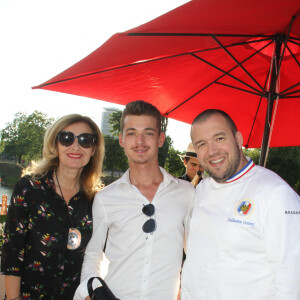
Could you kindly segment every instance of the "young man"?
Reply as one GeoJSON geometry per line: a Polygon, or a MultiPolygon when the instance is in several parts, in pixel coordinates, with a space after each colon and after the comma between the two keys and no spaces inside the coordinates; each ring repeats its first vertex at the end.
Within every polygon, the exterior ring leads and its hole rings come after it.
{"type": "Polygon", "coordinates": [[[162,300],[175,300],[178,294],[182,259],[182,253],[188,216],[193,204],[194,192],[193,186],[187,182],[176,179],[158,166],[158,148],[164,144],[165,136],[161,129],[161,116],[159,111],[151,104],[141,101],[135,101],[126,105],[121,120],[121,132],[119,136],[119,142],[124,149],[129,162],[129,169],[121,178],[98,193],[95,198],[93,208],[93,234],[86,250],[82,271],[81,282],[74,299],[88,299],[87,284],[88,279],[93,276],[99,276],[104,245],[107,237],[105,253],[110,262],[107,275],[104,280],[117,298],[124,300],[162,300]]]}
{"type": "Polygon", "coordinates": [[[196,190],[195,204],[191,221],[187,249],[187,259],[183,267],[181,296],[182,300],[206,299],[213,300],[257,300],[281,299],[300,300],[300,200],[298,195],[277,175],[271,171],[259,166],[255,166],[251,159],[247,160],[242,151],[243,138],[230,117],[222,111],[216,110],[207,110],[198,115],[192,124],[191,137],[199,160],[205,171],[211,176],[207,179],[202,181],[196,190]]]}
{"type": "Polygon", "coordinates": [[[197,160],[197,155],[194,149],[194,147],[192,143],[190,143],[187,148],[187,150],[185,154],[184,155],[180,155],[178,154],[183,162],[186,168],[186,172],[183,176],[179,177],[179,179],[183,179],[187,181],[192,182],[194,186],[197,186],[202,179],[203,168],[202,168],[198,159],[197,160]]]}

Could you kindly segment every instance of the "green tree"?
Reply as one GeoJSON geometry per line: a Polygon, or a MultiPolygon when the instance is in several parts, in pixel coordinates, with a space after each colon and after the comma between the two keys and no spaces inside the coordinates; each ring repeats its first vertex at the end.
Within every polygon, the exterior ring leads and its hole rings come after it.
{"type": "MultiPolygon", "coordinates": [[[[269,153],[268,155],[266,167],[276,173],[280,176],[292,187],[297,190],[297,187],[299,187],[300,175],[300,147],[275,147],[269,149],[269,153]]],[[[299,194],[299,189],[298,192],[299,194]]]]}
{"type": "Polygon", "coordinates": [[[170,147],[171,143],[172,145],[172,140],[170,136],[167,135],[165,140],[163,146],[159,148],[158,153],[158,162],[161,167],[165,167],[170,147]]]}
{"type": "Polygon", "coordinates": [[[121,109],[120,111],[115,111],[111,113],[109,117],[109,121],[108,121],[112,128],[111,131],[110,131],[113,136],[118,136],[120,132],[120,122],[122,114],[122,113],[121,109]]]}
{"type": "Polygon", "coordinates": [[[6,126],[1,132],[1,143],[3,143],[4,147],[3,153],[10,156],[15,157],[20,164],[23,161],[28,162],[32,160],[36,160],[41,158],[42,154],[43,140],[46,129],[50,126],[54,119],[48,119],[46,115],[39,111],[35,111],[28,116],[25,114],[20,112],[15,115],[13,121],[6,126]]]}
{"type": "Polygon", "coordinates": [[[128,167],[128,163],[127,158],[122,147],[119,144],[119,140],[111,136],[104,136],[105,144],[105,155],[103,164],[104,168],[104,170],[109,171],[111,171],[111,175],[113,175],[113,171],[125,172],[128,167]]]}
{"type": "MultiPolygon", "coordinates": [[[[281,177],[293,188],[300,194],[300,147],[273,147],[269,149],[269,153],[267,159],[266,167],[276,173],[281,177]]],[[[258,165],[259,163],[260,149],[243,149],[244,154],[252,158],[254,162],[258,165]]]]}
{"type": "Polygon", "coordinates": [[[251,149],[243,149],[244,155],[252,158],[253,162],[258,165],[259,164],[260,150],[261,149],[253,148],[251,149]]]}
{"type": "Polygon", "coordinates": [[[182,175],[186,172],[185,167],[178,154],[181,154],[180,151],[174,149],[173,145],[171,144],[174,142],[171,142],[170,147],[168,153],[167,160],[166,158],[165,168],[169,173],[175,177],[183,176],[182,175]]]}

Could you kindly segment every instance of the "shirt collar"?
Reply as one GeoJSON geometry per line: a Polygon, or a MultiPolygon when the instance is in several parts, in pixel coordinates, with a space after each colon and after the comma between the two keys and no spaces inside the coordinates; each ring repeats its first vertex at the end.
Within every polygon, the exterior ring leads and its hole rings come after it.
{"type": "MultiPolygon", "coordinates": [[[[163,180],[162,184],[165,188],[167,186],[173,181],[177,183],[179,181],[175,178],[164,169],[165,168],[159,167],[161,172],[163,175],[163,180]]],[[[131,186],[130,178],[129,177],[129,173],[130,169],[128,169],[119,180],[117,184],[127,184],[125,185],[131,186]]]]}
{"type": "Polygon", "coordinates": [[[242,177],[252,169],[255,165],[251,158],[246,158],[248,159],[248,163],[240,170],[234,175],[229,178],[226,182],[226,183],[230,183],[235,181],[241,178],[242,177]]]}

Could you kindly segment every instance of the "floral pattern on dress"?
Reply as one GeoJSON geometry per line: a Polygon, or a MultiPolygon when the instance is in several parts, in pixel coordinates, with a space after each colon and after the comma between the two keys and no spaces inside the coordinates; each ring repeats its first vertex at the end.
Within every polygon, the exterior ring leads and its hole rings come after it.
{"type": "Polygon", "coordinates": [[[5,229],[1,265],[2,274],[21,276],[21,291],[23,299],[72,299],[80,280],[81,267],[85,249],[92,233],[92,202],[85,201],[80,192],[71,198],[68,207],[62,198],[55,192],[52,171],[39,181],[25,176],[16,184],[8,211],[5,229]],[[79,248],[72,250],[67,249],[68,232],[72,226],[81,232],[82,239],[79,248]]]}

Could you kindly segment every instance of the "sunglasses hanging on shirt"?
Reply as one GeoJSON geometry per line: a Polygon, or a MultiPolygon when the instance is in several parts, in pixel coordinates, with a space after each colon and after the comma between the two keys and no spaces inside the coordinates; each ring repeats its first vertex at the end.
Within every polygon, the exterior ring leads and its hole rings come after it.
{"type": "Polygon", "coordinates": [[[142,211],[146,216],[150,217],[150,218],[150,219],[145,222],[142,228],[145,233],[153,233],[156,229],[156,222],[155,220],[151,218],[151,216],[153,216],[155,212],[155,208],[153,204],[149,203],[151,204],[145,205],[144,204],[142,211]]]}
{"type": "Polygon", "coordinates": [[[67,147],[72,146],[75,141],[76,137],[78,140],[78,142],[81,147],[85,148],[89,148],[95,145],[96,141],[96,136],[95,134],[87,133],[83,133],[77,136],[73,132],[67,131],[60,131],[57,136],[57,139],[62,146],[67,147]]]}

